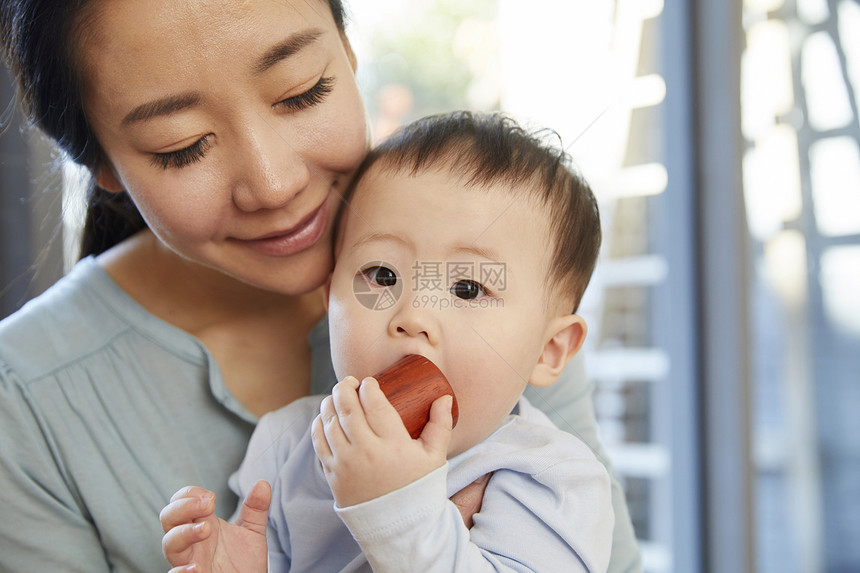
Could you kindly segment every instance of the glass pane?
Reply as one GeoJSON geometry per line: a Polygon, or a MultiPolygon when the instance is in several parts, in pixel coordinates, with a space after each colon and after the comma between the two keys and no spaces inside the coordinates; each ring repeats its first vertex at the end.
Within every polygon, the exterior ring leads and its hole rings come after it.
{"type": "Polygon", "coordinates": [[[860,150],[856,139],[849,137],[821,139],[809,148],[810,172],[814,213],[819,231],[824,235],[835,236],[860,233],[860,150]]]}
{"type": "Polygon", "coordinates": [[[807,113],[810,124],[815,130],[820,131],[843,127],[849,124],[853,118],[845,82],[835,45],[827,32],[818,32],[808,37],[803,45],[801,62],[802,78],[807,104],[807,113]]]}
{"type": "Polygon", "coordinates": [[[855,101],[860,101],[860,36],[857,32],[860,28],[860,5],[851,0],[840,0],[838,7],[838,29],[850,81],[853,86],[854,97],[855,101]]]}
{"type": "Polygon", "coordinates": [[[827,0],[796,0],[798,15],[803,22],[810,25],[818,24],[826,20],[830,13],[827,0]]]}
{"type": "Polygon", "coordinates": [[[796,130],[787,125],[779,125],[765,132],[747,152],[743,162],[744,178],[744,192],[748,222],[751,234],[758,240],[763,240],[782,229],[784,224],[797,218],[802,211],[801,181],[796,130]]]}
{"type": "Polygon", "coordinates": [[[823,294],[824,310],[830,322],[847,334],[856,337],[860,337],[860,294],[860,246],[834,247],[822,253],[820,277],[823,294]]]}
{"type": "Polygon", "coordinates": [[[793,80],[789,31],[786,25],[778,20],[769,20],[751,26],[747,34],[747,47],[742,58],[742,128],[746,137],[754,139],[773,127],[778,117],[789,112],[794,107],[793,80]]]}
{"type": "MultiPolygon", "coordinates": [[[[776,13],[766,14],[748,8],[744,20],[750,24],[767,18],[791,31],[792,44],[802,47],[792,73],[803,80],[792,97],[794,106],[776,117],[750,118],[752,129],[743,128],[751,140],[744,164],[744,181],[751,234],[754,238],[751,300],[754,352],[753,419],[757,558],[756,571],[787,573],[860,571],[860,457],[860,384],[856,383],[860,365],[860,148],[858,144],[857,92],[860,75],[860,7],[853,1],[800,0],[776,13]],[[767,129],[754,129],[772,120],[777,126],[767,129]]],[[[750,92],[753,80],[744,75],[744,100],[757,97],[750,92]]],[[[773,65],[784,65],[781,56],[773,65]]]]}

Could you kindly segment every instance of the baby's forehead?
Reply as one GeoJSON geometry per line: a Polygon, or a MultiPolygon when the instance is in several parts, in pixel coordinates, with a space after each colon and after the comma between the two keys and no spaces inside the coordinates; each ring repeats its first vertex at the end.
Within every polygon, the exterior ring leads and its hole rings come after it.
{"type": "MultiPolygon", "coordinates": [[[[489,204],[496,213],[493,223],[464,222],[459,216],[448,220],[447,230],[474,231],[474,225],[489,225],[494,228],[507,227],[512,220],[528,221],[529,234],[538,237],[549,247],[558,241],[550,207],[535,189],[536,182],[499,180],[491,182],[473,181],[468,175],[447,166],[436,166],[414,170],[395,167],[373,165],[362,177],[355,187],[348,203],[343,209],[343,217],[337,231],[339,237],[360,231],[368,226],[368,221],[375,221],[371,226],[408,226],[412,224],[422,225],[425,219],[441,211],[480,209],[489,204]],[[438,195],[426,190],[435,190],[444,188],[438,195]],[[390,215],[382,215],[379,208],[390,215]]],[[[527,248],[525,242],[520,246],[527,248]]]]}
{"type": "Polygon", "coordinates": [[[357,182],[350,201],[354,202],[359,198],[385,191],[389,193],[392,189],[405,193],[409,192],[397,186],[397,181],[407,178],[419,182],[423,179],[437,181],[440,177],[444,178],[449,189],[466,194],[477,194],[489,199],[503,201],[508,203],[514,202],[522,208],[546,209],[545,203],[541,198],[541,192],[536,188],[540,183],[536,177],[528,180],[512,180],[502,175],[486,181],[480,179],[468,169],[458,169],[458,165],[454,159],[441,160],[417,169],[390,163],[382,159],[370,166],[357,182]]]}

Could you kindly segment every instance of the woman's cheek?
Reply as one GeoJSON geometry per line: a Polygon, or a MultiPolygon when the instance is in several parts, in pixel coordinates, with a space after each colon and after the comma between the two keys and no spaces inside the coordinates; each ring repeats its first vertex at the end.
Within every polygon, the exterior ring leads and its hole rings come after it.
{"type": "Polygon", "coordinates": [[[148,225],[156,234],[169,242],[196,243],[206,241],[212,238],[219,226],[215,224],[216,220],[212,213],[196,213],[191,209],[184,209],[182,205],[160,205],[140,208],[141,213],[148,225]]]}
{"type": "Polygon", "coordinates": [[[324,150],[328,154],[327,161],[332,171],[351,175],[364,158],[370,148],[370,132],[365,109],[357,88],[350,86],[338,97],[338,103],[328,107],[322,120],[323,124],[306,132],[316,134],[311,149],[324,150]]]}
{"type": "Polygon", "coordinates": [[[155,184],[137,192],[131,190],[131,195],[147,224],[156,234],[184,242],[193,242],[208,241],[224,233],[227,227],[223,216],[226,200],[219,191],[216,182],[182,181],[190,178],[179,178],[164,185],[155,184]]]}

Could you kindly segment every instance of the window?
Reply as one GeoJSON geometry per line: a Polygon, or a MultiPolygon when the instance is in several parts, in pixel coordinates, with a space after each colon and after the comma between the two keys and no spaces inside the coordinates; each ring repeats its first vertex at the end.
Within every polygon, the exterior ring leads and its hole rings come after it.
{"type": "Polygon", "coordinates": [[[860,386],[857,375],[860,370],[860,128],[857,111],[860,95],[860,5],[855,1],[796,0],[747,0],[744,13],[747,47],[743,57],[743,133],[749,145],[744,157],[744,194],[753,248],[750,327],[754,336],[753,419],[752,447],[755,475],[756,560],[759,571],[790,573],[857,570],[860,566],[860,452],[860,386]]]}

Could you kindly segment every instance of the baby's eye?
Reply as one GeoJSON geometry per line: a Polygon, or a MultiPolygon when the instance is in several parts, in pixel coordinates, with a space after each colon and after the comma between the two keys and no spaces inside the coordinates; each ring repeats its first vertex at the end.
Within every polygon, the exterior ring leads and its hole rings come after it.
{"type": "Polygon", "coordinates": [[[393,287],[397,282],[397,274],[390,268],[382,266],[373,266],[363,271],[363,274],[371,281],[382,287],[393,287]]]}
{"type": "Polygon", "coordinates": [[[486,289],[478,282],[471,280],[459,280],[451,288],[451,293],[461,299],[467,300],[471,300],[487,294],[486,289]]]}

